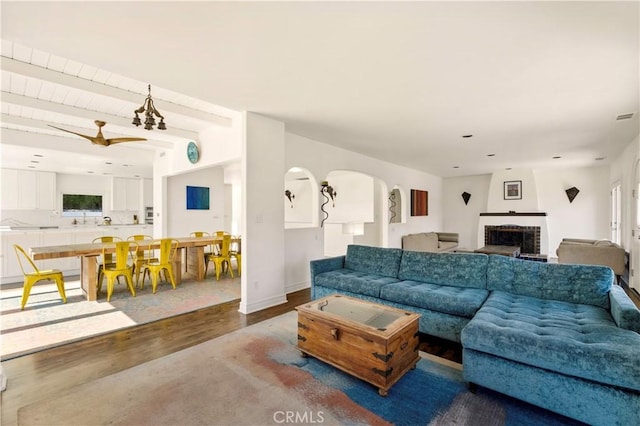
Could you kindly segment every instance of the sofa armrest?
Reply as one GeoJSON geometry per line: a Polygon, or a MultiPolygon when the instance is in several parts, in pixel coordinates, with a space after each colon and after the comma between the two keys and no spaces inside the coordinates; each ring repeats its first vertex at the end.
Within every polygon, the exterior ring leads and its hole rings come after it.
{"type": "Polygon", "coordinates": [[[640,333],[640,311],[630,299],[622,287],[614,285],[609,293],[611,308],[611,314],[618,327],[631,330],[640,333]]]}
{"type": "Polygon", "coordinates": [[[332,257],[313,260],[310,263],[311,284],[314,285],[316,276],[322,273],[344,268],[345,256],[346,255],[341,255],[343,256],[332,257]]]}

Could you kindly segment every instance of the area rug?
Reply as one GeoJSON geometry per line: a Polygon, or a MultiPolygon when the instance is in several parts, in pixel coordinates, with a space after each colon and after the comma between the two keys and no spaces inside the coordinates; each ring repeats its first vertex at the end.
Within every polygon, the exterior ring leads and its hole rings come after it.
{"type": "Polygon", "coordinates": [[[0,357],[3,361],[9,359],[85,338],[190,312],[225,302],[239,299],[241,290],[240,279],[223,278],[219,281],[208,279],[204,281],[183,280],[174,291],[169,283],[161,283],[154,295],[148,281],[144,288],[136,290],[136,297],[132,297],[124,283],[116,285],[110,302],[106,301],[106,292],[104,288],[97,301],[89,302],[82,294],[79,280],[65,280],[65,291],[68,303],[63,304],[54,284],[36,284],[33,288],[24,311],[20,311],[20,302],[22,295],[22,288],[4,289],[0,292],[0,357]]]}
{"type": "Polygon", "coordinates": [[[311,357],[303,359],[295,347],[297,340],[297,319],[294,311],[195,346],[74,388],[67,393],[22,407],[18,411],[18,424],[23,425],[264,425],[291,424],[358,425],[557,425],[574,423],[550,412],[481,388],[475,394],[469,393],[462,379],[461,365],[423,356],[415,369],[410,371],[391,388],[387,397],[379,397],[376,388],[311,357]]]}

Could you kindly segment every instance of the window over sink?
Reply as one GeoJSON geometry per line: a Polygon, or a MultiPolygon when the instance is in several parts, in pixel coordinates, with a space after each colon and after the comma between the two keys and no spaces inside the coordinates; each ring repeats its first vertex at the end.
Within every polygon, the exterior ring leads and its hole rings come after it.
{"type": "Polygon", "coordinates": [[[63,194],[62,207],[62,217],[103,217],[102,203],[103,195],[75,194],[63,194]]]}

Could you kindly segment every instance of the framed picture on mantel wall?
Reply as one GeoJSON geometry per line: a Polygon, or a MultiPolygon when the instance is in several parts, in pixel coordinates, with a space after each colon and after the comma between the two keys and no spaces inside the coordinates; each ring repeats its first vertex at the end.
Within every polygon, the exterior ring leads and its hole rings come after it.
{"type": "Polygon", "coordinates": [[[522,199],[522,181],[504,181],[504,200],[518,200],[522,199]]]}

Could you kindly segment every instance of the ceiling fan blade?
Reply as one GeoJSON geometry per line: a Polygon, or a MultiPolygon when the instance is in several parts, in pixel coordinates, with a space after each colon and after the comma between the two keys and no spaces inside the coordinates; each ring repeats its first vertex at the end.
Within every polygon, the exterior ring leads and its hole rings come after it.
{"type": "Polygon", "coordinates": [[[75,132],[57,127],[52,125],[48,125],[48,126],[59,130],[77,135],[89,140],[95,143],[95,142],[97,138],[93,137],[94,136],[89,136],[75,132]]]}
{"type": "Polygon", "coordinates": [[[114,138],[106,139],[106,141],[107,145],[108,145],[125,142],[140,141],[144,141],[148,140],[146,138],[130,137],[123,137],[119,138],[114,138]]]}

